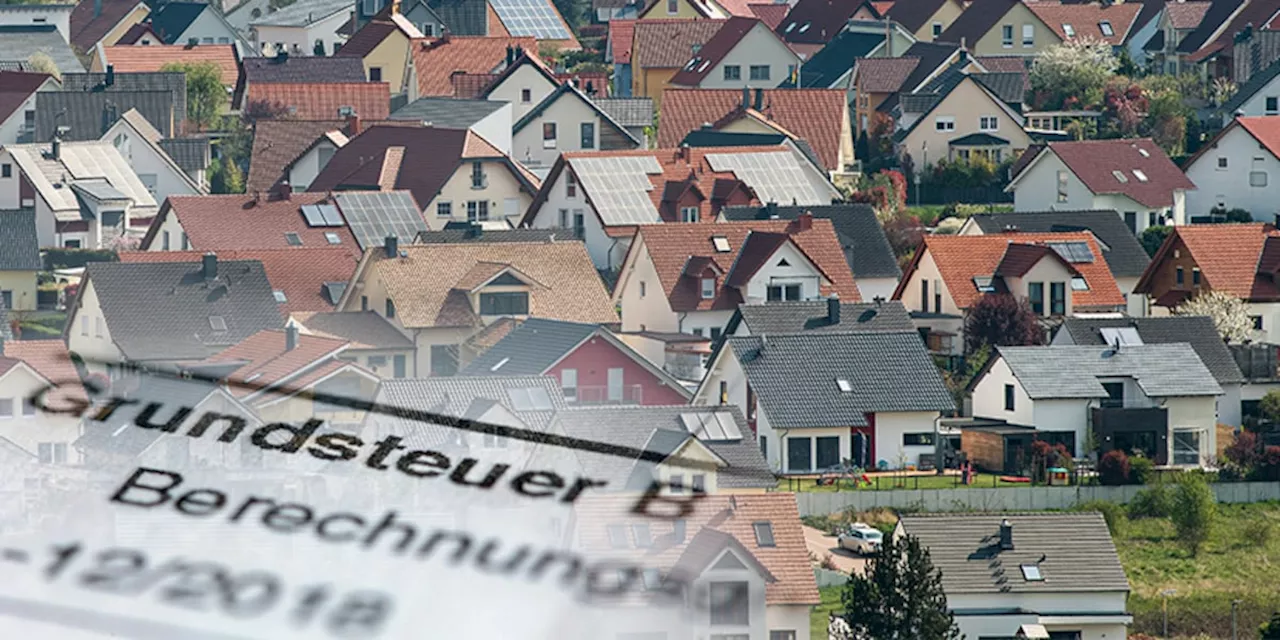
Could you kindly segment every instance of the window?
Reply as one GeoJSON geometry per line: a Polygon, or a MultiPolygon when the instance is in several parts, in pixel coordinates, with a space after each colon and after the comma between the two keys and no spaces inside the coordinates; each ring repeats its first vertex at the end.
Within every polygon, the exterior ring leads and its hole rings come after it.
{"type": "Polygon", "coordinates": [[[573,222],[574,236],[580,239],[585,236],[585,218],[584,213],[580,210],[574,210],[573,217],[573,222]]]}
{"type": "Polygon", "coordinates": [[[581,143],[580,147],[583,149],[595,149],[595,123],[589,122],[580,123],[580,133],[581,143]]]}
{"type": "Polygon", "coordinates": [[[7,178],[12,177],[12,165],[7,163],[5,164],[0,164],[0,177],[7,178]]]}
{"type": "Polygon", "coordinates": [[[488,221],[488,207],[489,203],[486,199],[479,201],[467,201],[467,213],[468,221],[473,222],[484,221],[488,221]]]}
{"type": "Polygon", "coordinates": [[[723,68],[723,79],[726,81],[739,81],[741,78],[741,70],[739,65],[725,65],[723,68]]]}
{"type": "Polygon", "coordinates": [[[480,315],[528,315],[528,292],[496,292],[494,293],[480,293],[480,315]]]}
{"type": "Polygon", "coordinates": [[[728,404],[728,388],[727,381],[723,380],[719,382],[719,397],[720,401],[719,404],[723,405],[728,404]]]}
{"type": "Polygon", "coordinates": [[[1198,267],[1192,267],[1192,282],[1193,286],[1200,286],[1201,282],[1201,273],[1198,267]]]}
{"type": "Polygon", "coordinates": [[[1038,315],[1044,315],[1044,282],[1030,282],[1028,285],[1028,298],[1033,311],[1038,315]]]}
{"type": "Polygon", "coordinates": [[[640,281],[639,286],[639,294],[640,298],[645,298],[647,290],[647,286],[645,281],[640,281]]]}
{"type": "Polygon", "coordinates": [[[749,600],[748,583],[744,581],[739,582],[711,582],[709,586],[710,603],[710,624],[715,625],[749,625],[749,600]]]}
{"type": "Polygon", "coordinates": [[[382,69],[379,67],[371,67],[369,70],[369,82],[382,82],[382,69]]]}
{"type": "Polygon", "coordinates": [[[776,543],[772,527],[771,522],[754,522],[753,527],[756,540],[758,546],[763,547],[775,547],[776,543]]]}
{"type": "Polygon", "coordinates": [[[89,316],[85,315],[80,315],[81,336],[87,337],[89,334],[89,316]]]}
{"type": "Polygon", "coordinates": [[[370,368],[376,372],[377,371],[386,366],[386,356],[369,356],[367,359],[367,363],[370,368]]]}
{"type": "Polygon", "coordinates": [[[36,407],[33,401],[29,398],[22,398],[22,415],[25,417],[34,417],[36,414],[36,407]]]}
{"type": "MultiPolygon", "coordinates": [[[[215,331],[226,331],[226,326],[224,320],[221,316],[210,316],[211,325],[215,331]]],[[[104,333],[105,320],[103,316],[95,316],[95,337],[102,338],[104,333]]]]}
{"type": "Polygon", "coordinates": [[[1026,581],[1043,581],[1044,579],[1039,566],[1035,564],[1023,564],[1021,567],[1021,571],[1026,581]]]}
{"type": "Polygon", "coordinates": [[[407,374],[407,359],[405,355],[393,355],[393,376],[396,378],[405,378],[407,374]]]}
{"type": "Polygon", "coordinates": [[[1014,385],[1010,384],[1004,384],[1004,407],[1005,411],[1015,411],[1015,392],[1014,385]]]}
{"type": "Polygon", "coordinates": [[[1066,314],[1066,287],[1064,282],[1054,282],[1050,284],[1050,311],[1051,315],[1060,316],[1066,314]]]}
{"type": "Polygon", "coordinates": [[[980,130],[985,131],[997,131],[998,127],[999,121],[997,116],[980,116],[980,130]]]}
{"type": "Polygon", "coordinates": [[[797,301],[801,300],[801,285],[797,284],[791,284],[787,285],[771,285],[767,287],[767,301],[773,302],[778,301],[797,301]]]}
{"type": "Polygon", "coordinates": [[[1259,331],[1263,330],[1263,320],[1262,316],[1251,316],[1252,323],[1254,329],[1259,331]]]}
{"type": "Polygon", "coordinates": [[[1269,96],[1265,98],[1265,109],[1268,115],[1274,115],[1280,112],[1280,98],[1273,96],[1269,96]]]}
{"type": "Polygon", "coordinates": [[[940,314],[941,314],[942,298],[942,286],[940,280],[934,280],[934,312],[940,314]]]}
{"type": "Polygon", "coordinates": [[[711,299],[715,297],[715,278],[703,278],[701,281],[701,299],[711,299]]]}
{"type": "Polygon", "coordinates": [[[394,303],[392,299],[388,298],[385,302],[385,318],[395,318],[395,307],[394,303]]]}
{"type": "Polygon", "coordinates": [[[696,494],[701,494],[706,492],[706,474],[692,474],[692,492],[696,494]]]}
{"type": "Polygon", "coordinates": [[[368,295],[361,295],[361,311],[369,311],[368,299],[368,295]]]}
{"type": "Polygon", "coordinates": [[[124,211],[105,211],[101,213],[101,223],[103,227],[117,228],[122,225],[124,218],[124,211]]]}
{"type": "Polygon", "coordinates": [[[936,131],[954,131],[955,125],[954,117],[948,116],[940,116],[935,118],[935,127],[936,131]]]}
{"type": "Polygon", "coordinates": [[[768,441],[766,436],[760,436],[759,441],[760,449],[762,457],[767,460],[768,456],[768,441]]]}
{"type": "Polygon", "coordinates": [[[629,547],[627,537],[626,526],[618,524],[607,525],[607,531],[611,547],[619,549],[624,549],[629,547]]]}
{"type": "Polygon", "coordinates": [[[750,80],[757,81],[766,81],[770,80],[770,65],[751,65],[749,69],[750,80]]]}
{"type": "Polygon", "coordinates": [[[170,243],[171,245],[170,237],[171,235],[169,231],[163,231],[162,236],[162,249],[166,251],[170,250],[170,243]]]}
{"type": "Polygon", "coordinates": [[[690,207],[680,207],[680,221],[686,223],[694,223],[699,222],[699,209],[695,206],[690,207]]]}
{"type": "Polygon", "coordinates": [[[1071,279],[1071,289],[1074,291],[1088,291],[1089,287],[1086,279],[1081,276],[1076,276],[1071,279]]]}
{"type": "Polygon", "coordinates": [[[903,446],[933,446],[935,443],[935,434],[931,432],[921,432],[917,433],[903,433],[903,446]]]}
{"type": "Polygon", "coordinates": [[[575,174],[571,171],[566,174],[566,198],[576,198],[577,194],[577,182],[575,174]]]}
{"type": "Polygon", "coordinates": [[[526,104],[531,103],[531,90],[527,88],[521,90],[521,102],[526,104]]]}
{"type": "Polygon", "coordinates": [[[712,240],[716,253],[722,253],[729,252],[731,249],[726,237],[722,236],[713,236],[712,240]]]}
{"type": "Polygon", "coordinates": [[[684,489],[685,487],[683,474],[673,474],[669,476],[668,483],[670,492],[674,494],[680,494],[684,493],[684,489]]]}
{"type": "Polygon", "coordinates": [[[1099,27],[1103,35],[1107,37],[1111,37],[1114,36],[1114,30],[1110,22],[1104,20],[1099,23],[1099,27]]]}
{"type": "Polygon", "coordinates": [[[553,122],[543,123],[543,147],[547,149],[554,149],[557,145],[557,128],[556,123],[553,122]]]}
{"type": "Polygon", "coordinates": [[[287,303],[287,297],[284,291],[278,290],[273,290],[273,297],[277,303],[287,303]]]}
{"type": "Polygon", "coordinates": [[[325,237],[328,244],[335,245],[340,244],[341,240],[337,233],[331,232],[325,232],[325,237]]]}
{"type": "Polygon", "coordinates": [[[673,15],[677,13],[679,8],[679,4],[678,0],[667,0],[666,6],[667,10],[667,13],[673,15]]]}
{"type": "Polygon", "coordinates": [[[1138,181],[1144,183],[1149,181],[1149,180],[1145,173],[1139,169],[1134,169],[1133,172],[1138,181]]]}
{"type": "Polygon", "coordinates": [[[811,439],[807,437],[798,437],[796,438],[787,438],[787,451],[788,471],[793,472],[807,472],[811,470],[811,439]]]}
{"type": "Polygon", "coordinates": [[[1002,35],[1001,39],[1003,47],[1008,48],[1013,47],[1013,25],[1009,24],[1004,24],[1001,31],[1002,35]]]}
{"type": "Polygon", "coordinates": [[[293,246],[301,246],[302,242],[300,237],[298,233],[293,232],[285,233],[285,238],[288,245],[293,246]]]}
{"type": "Polygon", "coordinates": [[[1030,24],[1024,24],[1022,27],[1022,47],[1030,47],[1034,45],[1034,25],[1030,24]]]}
{"type": "Polygon", "coordinates": [[[839,437],[834,436],[816,438],[816,455],[817,459],[816,464],[818,469],[828,469],[838,467],[841,459],[840,452],[839,437]]]}
{"type": "Polygon", "coordinates": [[[67,443],[51,443],[43,442],[38,444],[38,454],[40,463],[47,464],[62,464],[66,462],[67,456],[67,443]]]}
{"type": "Polygon", "coordinates": [[[1180,286],[1185,284],[1185,277],[1184,268],[1179,265],[1176,269],[1176,284],[1180,286]]]}
{"type": "Polygon", "coordinates": [[[1268,184],[1268,174],[1264,171],[1251,171],[1249,175],[1249,183],[1251,187],[1266,187],[1268,184]]]}
{"type": "Polygon", "coordinates": [[[936,40],[941,34],[943,30],[943,25],[939,22],[933,22],[932,25],[932,37],[936,40]]]}
{"type": "Polygon", "coordinates": [[[0,398],[0,419],[8,419],[14,417],[14,403],[12,398],[0,398]]]}
{"type": "Polygon", "coordinates": [[[1068,201],[1068,175],[1066,171],[1058,171],[1057,174],[1057,202],[1064,203],[1068,201]]]}
{"type": "Polygon", "coordinates": [[[190,249],[189,237],[187,235],[185,231],[181,235],[181,249],[184,251],[190,249]]]}
{"type": "MultiPolygon", "coordinates": [[[[796,630],[770,630],[769,635],[769,640],[796,640],[796,630]]],[[[934,27],[938,26],[936,22],[934,27]]],[[[935,39],[937,36],[935,33],[935,39]]]]}
{"type": "Polygon", "coordinates": [[[1218,157],[1217,162],[1217,168],[1220,170],[1224,170],[1228,168],[1228,157],[1218,157]]]}
{"type": "Polygon", "coordinates": [[[577,397],[578,378],[576,369],[563,369],[561,372],[561,384],[564,397],[571,402],[576,401],[577,397]]]}
{"type": "Polygon", "coordinates": [[[1064,34],[1069,38],[1075,37],[1075,32],[1073,27],[1071,24],[1063,23],[1062,25],[1064,34]]]}
{"type": "Polygon", "coordinates": [[[437,203],[437,215],[440,217],[452,217],[452,205],[451,201],[441,201],[437,203]]]}
{"type": "Polygon", "coordinates": [[[487,187],[486,177],[483,168],[483,163],[479,162],[472,162],[471,185],[472,189],[483,189],[487,187]]]}

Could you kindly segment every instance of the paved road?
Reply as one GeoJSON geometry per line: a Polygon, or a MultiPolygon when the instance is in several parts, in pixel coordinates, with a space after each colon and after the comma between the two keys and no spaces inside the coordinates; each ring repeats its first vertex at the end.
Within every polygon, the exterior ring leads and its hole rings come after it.
{"type": "Polygon", "coordinates": [[[820,560],[829,554],[839,571],[850,573],[856,572],[860,574],[865,570],[866,560],[850,551],[838,548],[837,539],[817,529],[807,526],[802,526],[809,552],[820,560]]]}

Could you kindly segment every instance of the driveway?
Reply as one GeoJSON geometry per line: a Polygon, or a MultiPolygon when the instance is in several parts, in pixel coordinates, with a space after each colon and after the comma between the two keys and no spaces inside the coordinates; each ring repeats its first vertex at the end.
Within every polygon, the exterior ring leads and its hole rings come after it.
{"type": "Polygon", "coordinates": [[[819,530],[811,527],[802,525],[808,550],[820,561],[829,554],[838,571],[851,574],[855,572],[860,574],[865,570],[866,560],[847,550],[839,548],[837,540],[834,536],[830,536],[819,530]]]}

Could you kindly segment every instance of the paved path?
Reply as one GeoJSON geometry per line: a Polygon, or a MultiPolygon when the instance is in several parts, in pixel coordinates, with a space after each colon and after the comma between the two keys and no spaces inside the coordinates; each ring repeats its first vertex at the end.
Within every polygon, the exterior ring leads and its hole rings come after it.
{"type": "Polygon", "coordinates": [[[860,574],[865,570],[866,560],[851,551],[839,548],[837,540],[834,536],[830,536],[819,530],[808,526],[802,526],[807,544],[808,551],[820,560],[829,554],[839,571],[852,574],[854,571],[860,574]]]}

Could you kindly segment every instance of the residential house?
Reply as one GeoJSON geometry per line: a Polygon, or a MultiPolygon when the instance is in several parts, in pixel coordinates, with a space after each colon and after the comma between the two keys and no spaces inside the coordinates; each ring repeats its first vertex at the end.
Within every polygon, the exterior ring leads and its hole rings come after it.
{"type": "Polygon", "coordinates": [[[156,4],[146,19],[165,45],[233,45],[240,56],[248,55],[255,50],[239,31],[226,20],[221,11],[204,2],[191,2],[170,1],[156,4]]]}
{"type": "Polygon", "coordinates": [[[281,249],[195,251],[182,251],[175,250],[120,252],[120,261],[125,263],[198,262],[207,254],[212,253],[221,260],[230,262],[251,260],[260,262],[272,287],[272,293],[282,314],[287,316],[298,313],[316,313],[333,311],[343,289],[355,270],[356,259],[349,250],[339,247],[293,247],[281,249]]]}
{"type": "Polygon", "coordinates": [[[936,79],[944,72],[959,66],[962,70],[982,72],[986,70],[973,64],[973,59],[957,44],[917,42],[903,52],[900,61],[887,62],[898,58],[871,58],[860,60],[856,64],[851,81],[856,100],[855,111],[860,132],[865,132],[876,124],[873,119],[877,113],[888,115],[899,105],[898,93],[914,93],[936,79]],[[965,68],[965,61],[969,61],[969,68],[965,68]]]}
{"type": "Polygon", "coordinates": [[[1276,81],[1280,74],[1280,58],[1256,73],[1246,82],[1240,85],[1233,96],[1218,109],[1225,118],[1271,116],[1280,115],[1280,81],[1276,81]]]}
{"type": "Polygon", "coordinates": [[[720,29],[724,22],[716,20],[682,18],[676,19],[641,20],[635,24],[631,56],[631,96],[651,98],[654,102],[655,109],[660,109],[664,90],[671,85],[671,80],[688,62],[720,29]]]}
{"type": "Polygon", "coordinates": [[[338,357],[356,363],[384,378],[394,378],[419,377],[416,368],[416,356],[413,341],[387,319],[373,311],[358,312],[304,312],[291,314],[290,321],[302,334],[342,340],[349,343],[338,357]]]}
{"type": "Polygon", "coordinates": [[[470,130],[374,126],[366,129],[337,150],[308,188],[319,191],[404,189],[411,192],[430,228],[439,228],[451,220],[485,221],[491,219],[513,220],[526,210],[540,187],[539,180],[505,154],[470,130]]]}
{"type": "Polygon", "coordinates": [[[1076,231],[1092,233],[1126,303],[1126,313],[1134,318],[1147,315],[1146,296],[1134,294],[1134,288],[1150,262],[1150,256],[1124,221],[1114,210],[1093,211],[1057,211],[987,214],[974,214],[962,226],[957,235],[990,235],[1014,232],[1046,233],[1076,231]]]}
{"type": "Polygon", "coordinates": [[[246,107],[253,108],[256,104],[268,105],[271,112],[279,117],[294,117],[305,120],[317,120],[343,118],[353,115],[371,120],[387,120],[390,109],[390,93],[387,83],[362,81],[351,83],[255,83],[247,87],[245,101],[246,107]]]}
{"type": "Polygon", "coordinates": [[[752,17],[733,17],[724,23],[712,38],[693,54],[669,82],[674,87],[713,89],[774,88],[784,79],[796,77],[802,59],[776,34],[760,20],[752,17]]]}
{"type": "Polygon", "coordinates": [[[1141,139],[1050,142],[1029,147],[1010,170],[1011,180],[1005,191],[1014,192],[1014,210],[1021,211],[1112,209],[1120,213],[1136,236],[1150,226],[1186,224],[1186,194],[1198,188],[1150,138],[1141,139]]]}
{"type": "Polygon", "coordinates": [[[36,117],[40,136],[52,136],[55,127],[61,125],[71,128],[63,139],[96,139],[103,127],[101,112],[113,107],[115,115],[104,125],[110,127],[117,118],[131,108],[136,108],[154,128],[174,137],[182,133],[187,115],[187,93],[186,74],[181,72],[119,72],[113,67],[109,72],[93,73],[63,73],[61,80],[63,93],[80,93],[111,94],[100,98],[80,98],[70,95],[55,96],[42,111],[51,111],[36,117]],[[168,101],[152,92],[167,91],[171,96],[168,101]],[[64,109],[69,113],[60,117],[54,116],[64,109]]]}
{"type": "Polygon", "coordinates": [[[238,108],[243,108],[244,98],[250,86],[257,83],[272,84],[285,84],[294,83],[308,85],[331,83],[338,84],[352,84],[366,82],[363,64],[356,58],[333,56],[292,56],[278,54],[270,57],[248,57],[241,61],[243,84],[237,87],[231,103],[238,108]]]}
{"type": "Polygon", "coordinates": [[[130,28],[114,43],[121,45],[130,45],[149,46],[157,44],[163,44],[164,40],[159,35],[149,21],[145,21],[135,24],[130,28]]]}
{"type": "Polygon", "coordinates": [[[893,297],[907,306],[933,352],[959,356],[964,345],[963,333],[965,312],[985,294],[1006,294],[1028,300],[1034,314],[1047,317],[1064,317],[1084,312],[1115,312],[1124,308],[1125,301],[1092,232],[1058,232],[952,236],[927,235],[916,250],[893,297]]]}
{"type": "Polygon", "coordinates": [[[536,51],[536,40],[529,37],[458,37],[447,35],[438,38],[413,40],[407,83],[410,100],[425,96],[476,97],[500,75],[512,59],[511,51],[517,48],[527,51],[536,51]]]}
{"type": "Polygon", "coordinates": [[[915,332],[911,317],[900,301],[844,302],[833,296],[825,300],[811,301],[771,301],[760,303],[745,303],[739,306],[724,329],[724,336],[735,337],[816,332],[831,333],[848,333],[873,331],[896,332],[915,332]]]}
{"type": "Polygon", "coordinates": [[[197,184],[208,189],[209,183],[207,174],[212,162],[212,155],[210,142],[208,138],[200,137],[196,138],[164,138],[159,141],[159,145],[182,170],[197,184]]]}
{"type": "Polygon", "coordinates": [[[833,185],[794,145],[779,147],[682,148],[618,152],[568,152],[555,162],[520,226],[564,229],[585,241],[594,263],[601,269],[615,269],[622,263],[637,226],[662,222],[693,222],[713,220],[723,207],[791,201],[794,205],[827,205],[840,197],[833,185]],[[611,192],[615,197],[601,197],[611,192]]]}
{"type": "Polygon", "coordinates": [[[1122,3],[1109,5],[1086,3],[1031,2],[1026,5],[1052,34],[1063,43],[1074,39],[1102,41],[1119,50],[1128,40],[1145,5],[1141,2],[1122,3]]]}
{"type": "Polygon", "coordinates": [[[632,97],[632,49],[636,20],[627,18],[619,18],[608,21],[608,32],[605,43],[604,61],[613,66],[613,80],[611,88],[611,93],[616,96],[624,98],[632,97]]]}
{"type": "MultiPolygon", "coordinates": [[[[1099,445],[1098,456],[1117,449],[1131,455],[1143,455],[1159,465],[1202,466],[1216,453],[1216,399],[1224,392],[1189,343],[1129,344],[999,347],[970,385],[974,417],[1033,429],[1033,438],[1064,446],[1078,458],[1095,452],[1085,449],[1090,430],[1099,445]]],[[[1023,470],[1030,464],[1029,456],[1006,449],[1003,459],[987,457],[984,447],[985,433],[963,431],[962,448],[980,468],[1012,472],[1009,462],[1020,462],[1023,470]]]]}
{"type": "Polygon", "coordinates": [[[1132,621],[1126,605],[1130,587],[1106,522],[1100,513],[1041,513],[999,514],[903,514],[893,535],[911,535],[927,548],[934,565],[941,573],[947,607],[965,637],[1082,638],[1124,638],[1132,621]],[[996,576],[991,566],[1005,570],[996,576]]]}
{"type": "Polygon", "coordinates": [[[1156,30],[1143,46],[1143,50],[1150,57],[1149,66],[1159,72],[1170,75],[1178,75],[1183,71],[1177,51],[1178,46],[1198,27],[1213,3],[1207,1],[1201,2],[1185,2],[1167,3],[1162,9],[1156,21],[1156,30]]]}
{"type": "Polygon", "coordinates": [[[1021,97],[1022,77],[1017,74],[960,74],[950,76],[931,91],[899,96],[901,112],[917,112],[909,122],[899,118],[900,129],[893,136],[896,149],[900,156],[910,156],[919,167],[927,167],[938,160],[945,159],[951,161],[983,157],[995,164],[1020,156],[1033,143],[1024,129],[1025,117],[1005,100],[1011,94],[1021,97]],[[1003,97],[998,82],[1005,77],[1011,81],[1003,84],[1012,87],[1012,92],[1005,91],[1003,97]]]}
{"type": "Polygon", "coordinates": [[[251,19],[248,24],[251,42],[255,42],[263,55],[274,56],[282,53],[295,56],[333,56],[347,40],[346,36],[338,34],[339,29],[350,20],[355,0],[325,0],[320,2],[297,3],[255,19],[251,19]]]}
{"type": "Polygon", "coordinates": [[[0,25],[7,26],[18,26],[51,24],[55,26],[62,39],[66,42],[70,42],[71,36],[70,17],[76,5],[71,3],[49,4],[10,4],[0,7],[0,25]]]}
{"type": "Polygon", "coordinates": [[[656,119],[653,101],[648,98],[614,97],[605,98],[601,97],[594,97],[593,102],[614,121],[624,128],[632,137],[641,142],[641,147],[648,148],[654,145],[655,141],[654,127],[656,119]]]}
{"type": "Polygon", "coordinates": [[[672,89],[664,93],[665,103],[658,129],[658,147],[676,148],[688,134],[709,122],[714,130],[738,133],[781,134],[794,141],[806,143],[818,158],[821,167],[829,173],[841,173],[854,162],[853,136],[844,90],[822,89],[737,90],[729,89],[672,89]]]}
{"type": "Polygon", "coordinates": [[[1201,291],[1221,291],[1245,301],[1256,332],[1265,343],[1280,344],[1280,292],[1275,285],[1276,255],[1280,255],[1280,235],[1270,223],[1189,225],[1174,228],[1154,256],[1147,270],[1135,287],[1135,292],[1151,298],[1153,315],[1165,315],[1201,291]]]}
{"type": "Polygon", "coordinates": [[[769,465],[782,475],[809,474],[838,467],[848,461],[859,468],[900,469],[936,466],[937,423],[940,413],[954,410],[954,402],[917,332],[868,331],[864,332],[815,332],[728,337],[708,366],[709,373],[694,396],[693,405],[735,405],[743,411],[769,465]]]}
{"type": "Polygon", "coordinates": [[[292,186],[304,191],[336,151],[351,136],[357,133],[354,116],[346,120],[336,118],[314,121],[283,119],[265,119],[255,123],[249,170],[245,185],[247,193],[266,192],[284,178],[292,186]],[[314,156],[303,159],[304,154],[314,156]]]}
{"type": "Polygon", "coordinates": [[[0,308],[16,311],[34,311],[37,307],[37,274],[45,269],[40,253],[35,211],[29,210],[0,210],[0,308]]]}
{"type": "Polygon", "coordinates": [[[1280,213],[1280,205],[1273,200],[1274,187],[1270,187],[1270,176],[1275,175],[1280,180],[1280,115],[1256,117],[1238,117],[1233,120],[1184,164],[1186,177],[1199,187],[1186,195],[1186,207],[1192,216],[1204,216],[1215,210],[1245,209],[1258,221],[1274,221],[1280,213]]]}
{"type": "Polygon", "coordinates": [[[478,97],[490,100],[509,103],[512,107],[512,121],[522,121],[525,116],[539,107],[546,99],[560,88],[561,83],[553,72],[536,54],[510,46],[507,50],[503,69],[478,97]]]}
{"type": "Polygon", "coordinates": [[[50,144],[9,145],[0,149],[0,209],[35,208],[40,247],[104,248],[128,232],[134,220],[150,218],[155,215],[157,203],[128,162],[110,142],[63,142],[56,139],[50,144]]]}
{"type": "Polygon", "coordinates": [[[849,21],[858,17],[878,19],[882,17],[875,9],[864,2],[832,2],[828,0],[799,0],[793,4],[784,19],[774,27],[776,31],[794,51],[806,60],[819,51],[842,32],[849,21]]]}
{"type": "Polygon", "coordinates": [[[389,239],[384,247],[367,250],[338,306],[338,311],[375,310],[412,337],[417,352],[416,375],[452,375],[467,365],[474,353],[464,344],[474,333],[502,317],[539,317],[590,323],[616,323],[617,314],[582,244],[571,241],[403,245],[389,239]]]}
{"type": "Polygon", "coordinates": [[[507,155],[512,154],[512,126],[515,121],[512,103],[493,100],[444,97],[423,97],[409,103],[393,112],[389,117],[391,121],[419,122],[424,126],[448,129],[465,129],[473,132],[507,155]]]}
{"type": "Polygon", "coordinates": [[[1216,413],[1218,423],[1236,426],[1242,425],[1242,400],[1257,401],[1265,394],[1264,385],[1250,384],[1242,373],[1231,350],[1220,336],[1211,318],[1204,316],[1172,316],[1155,318],[1067,318],[1053,338],[1052,345],[1114,345],[1118,343],[1123,347],[1131,345],[1179,343],[1188,343],[1222,388],[1224,394],[1218,397],[1216,413]]]}
{"type": "Polygon", "coordinates": [[[854,275],[862,299],[869,301],[879,298],[887,300],[891,297],[902,274],[893,251],[873,208],[864,204],[852,204],[800,207],[767,204],[761,207],[727,207],[721,210],[721,216],[727,221],[740,221],[770,219],[795,220],[806,214],[816,219],[826,219],[831,221],[848,265],[854,275]]]}
{"type": "MultiPolygon", "coordinates": [[[[135,109],[128,109],[102,136],[100,140],[110,142],[133,169],[137,177],[157,202],[162,202],[171,196],[183,196],[202,195],[207,193],[207,189],[188,175],[169,155],[160,145],[163,135],[157,130],[135,109]]],[[[144,224],[140,218],[134,222],[135,226],[144,224]]]]}
{"type": "Polygon", "coordinates": [[[103,74],[109,65],[118,73],[159,72],[165,65],[187,63],[197,64],[212,63],[218,67],[222,84],[231,91],[240,84],[239,51],[234,45],[207,44],[195,45],[180,45],[129,46],[125,45],[99,47],[93,50],[89,71],[103,74]]]}
{"type": "Polygon", "coordinates": [[[369,22],[353,34],[334,55],[340,57],[354,57],[362,61],[369,82],[386,82],[391,88],[392,93],[398,95],[410,88],[407,71],[412,62],[413,43],[424,36],[416,27],[397,13],[389,13],[385,18],[369,22]]]}
{"type": "Polygon", "coordinates": [[[1194,70],[1204,78],[1233,77],[1233,60],[1237,37],[1243,34],[1242,43],[1248,39],[1247,31],[1252,31],[1255,26],[1260,29],[1271,22],[1278,8],[1272,2],[1220,0],[1211,4],[1205,12],[1197,27],[1180,41],[1176,48],[1178,70],[1184,72],[1194,70]]]}
{"type": "Polygon", "coordinates": [[[637,405],[678,405],[688,403],[691,394],[677,380],[639,354],[605,328],[598,325],[530,317],[508,331],[503,338],[480,354],[458,373],[463,376],[508,376],[545,375],[560,381],[567,402],[585,405],[606,404],[637,405]]]}
{"type": "Polygon", "coordinates": [[[844,260],[831,222],[803,215],[795,220],[644,225],[639,228],[614,289],[614,299],[621,309],[623,330],[690,333],[718,338],[739,304],[760,301],[814,300],[835,294],[852,303],[861,300],[856,283],[844,260]]]}
{"type": "Polygon", "coordinates": [[[13,70],[39,71],[29,67],[31,57],[37,53],[42,53],[49,57],[60,72],[79,72],[85,69],[72,47],[63,38],[55,24],[32,24],[30,25],[0,25],[0,63],[13,70]]]}
{"type": "Polygon", "coordinates": [[[915,41],[901,26],[890,23],[890,39],[887,45],[883,28],[876,29],[877,22],[859,22],[848,27],[820,49],[805,58],[800,70],[798,79],[789,79],[779,86],[783,88],[798,87],[816,89],[839,89],[847,91],[852,90],[851,77],[854,68],[859,60],[887,54],[890,50],[904,51],[915,41]]]}
{"type": "Polygon", "coordinates": [[[164,263],[133,263],[89,262],[75,300],[68,306],[68,323],[63,335],[69,349],[85,360],[87,370],[115,376],[123,364],[160,365],[206,358],[264,329],[282,329],[284,322],[260,261],[219,261],[215,255],[205,255],[200,262],[164,263]]]}
{"type": "Polygon", "coordinates": [[[86,53],[92,51],[100,44],[107,46],[116,44],[124,34],[137,24],[142,22],[150,12],[150,7],[141,0],[94,0],[90,2],[78,2],[70,17],[70,44],[77,50],[86,53]]]}
{"type": "MultiPolygon", "coordinates": [[[[413,240],[413,244],[442,244],[484,242],[548,242],[554,240],[558,231],[554,229],[513,228],[488,228],[482,223],[451,222],[446,224],[444,229],[419,232],[413,240]]],[[[559,234],[563,239],[563,233],[559,234]]]]}
{"type": "Polygon", "coordinates": [[[885,17],[901,25],[919,41],[930,42],[937,40],[942,34],[964,11],[964,5],[957,0],[904,0],[900,2],[896,0],[885,13],[885,17]]]}
{"type": "Polygon", "coordinates": [[[751,17],[755,15],[747,3],[730,0],[723,2],[716,0],[666,0],[665,4],[659,7],[657,3],[653,3],[640,10],[636,18],[640,22],[646,22],[655,20],[679,18],[684,19],[707,19],[724,20],[735,16],[746,17],[751,17]]]}
{"type": "Polygon", "coordinates": [[[33,142],[36,130],[36,93],[56,90],[60,87],[58,81],[48,74],[0,70],[0,145],[33,142]]]}
{"type": "Polygon", "coordinates": [[[0,377],[0,414],[7,414],[0,436],[21,448],[41,464],[74,464],[80,461],[79,451],[72,445],[81,434],[80,418],[37,411],[29,399],[34,393],[52,384],[58,387],[46,393],[44,400],[48,407],[76,406],[72,403],[89,403],[88,396],[63,341],[56,339],[41,340],[7,340],[0,344],[0,368],[9,367],[0,377]]]}

